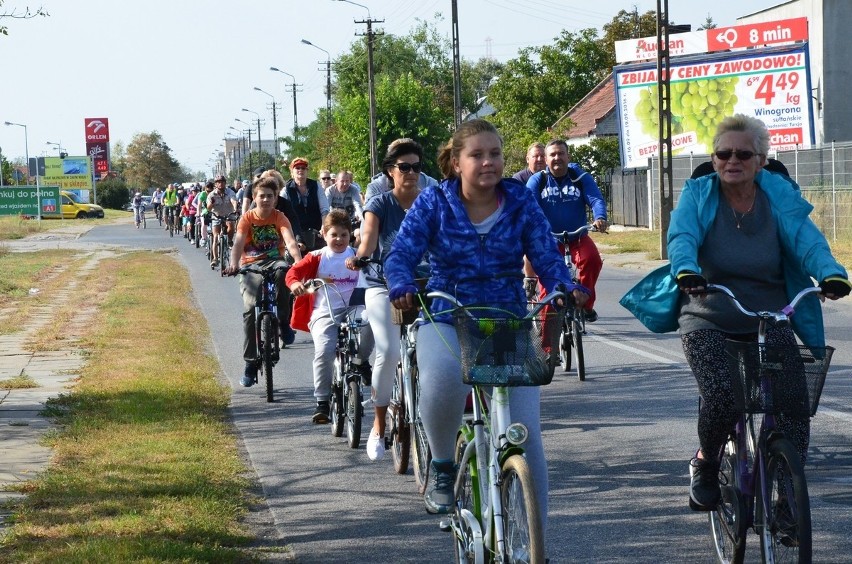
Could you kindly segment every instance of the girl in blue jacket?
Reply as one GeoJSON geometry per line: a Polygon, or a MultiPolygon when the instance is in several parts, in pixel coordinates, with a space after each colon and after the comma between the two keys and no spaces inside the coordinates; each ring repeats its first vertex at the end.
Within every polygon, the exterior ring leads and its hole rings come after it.
{"type": "MultiPolygon", "coordinates": [[[[415,306],[415,268],[428,250],[432,272],[426,289],[448,292],[464,304],[503,302],[526,303],[525,292],[521,278],[493,278],[498,273],[522,272],[524,254],[528,256],[548,291],[563,283],[581,306],[588,297],[581,286],[573,284],[550,231],[549,223],[530,192],[518,181],[502,178],[504,162],[501,138],[492,124],[481,119],[463,123],[439,154],[438,162],[446,179],[438,186],[425,189],[415,201],[405,217],[385,263],[385,274],[390,290],[389,297],[394,306],[404,310],[415,306]]],[[[462,384],[458,340],[449,315],[439,316],[419,329],[417,340],[417,356],[422,386],[419,407],[433,456],[431,482],[425,496],[426,511],[446,514],[453,505],[453,483],[456,471],[453,460],[456,434],[461,424],[466,397],[471,387],[462,384]]],[[[513,416],[531,431],[524,450],[533,474],[543,518],[546,527],[548,479],[540,432],[539,387],[511,388],[510,406],[513,416]]],[[[452,308],[446,301],[435,300],[431,310],[440,312],[452,308]]]]}

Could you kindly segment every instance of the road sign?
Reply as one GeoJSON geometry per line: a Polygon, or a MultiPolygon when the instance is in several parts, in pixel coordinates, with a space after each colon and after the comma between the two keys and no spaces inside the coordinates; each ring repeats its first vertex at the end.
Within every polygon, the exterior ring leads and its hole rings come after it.
{"type": "Polygon", "coordinates": [[[42,216],[59,215],[60,189],[56,186],[46,187],[42,186],[38,191],[37,186],[18,186],[14,187],[0,187],[0,215],[17,215],[38,216],[38,204],[40,191],[41,211],[42,216]]]}

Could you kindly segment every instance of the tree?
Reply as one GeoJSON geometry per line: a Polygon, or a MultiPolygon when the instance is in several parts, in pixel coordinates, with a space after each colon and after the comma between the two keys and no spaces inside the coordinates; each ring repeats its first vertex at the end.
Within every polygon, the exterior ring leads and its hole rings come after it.
{"type": "Polygon", "coordinates": [[[108,178],[97,183],[98,203],[105,208],[121,210],[130,200],[131,194],[125,182],[119,178],[108,178]]]}
{"type": "Polygon", "coordinates": [[[714,29],[718,26],[713,20],[712,16],[708,13],[705,20],[698,29],[701,30],[707,30],[714,29]]]}
{"type": "Polygon", "coordinates": [[[110,163],[111,171],[115,172],[120,177],[124,177],[126,166],[126,147],[122,141],[117,141],[112,144],[110,154],[110,163]]]}
{"type": "Polygon", "coordinates": [[[129,185],[134,188],[143,189],[154,186],[164,186],[169,183],[186,181],[188,177],[182,167],[173,157],[170,149],[156,130],[150,133],[140,133],[135,135],[127,147],[125,161],[125,177],[129,185]]]}
{"type": "MultiPolygon", "coordinates": [[[[0,21],[6,18],[17,19],[31,19],[37,17],[48,17],[49,13],[41,6],[32,11],[31,11],[29,7],[25,7],[24,11],[20,11],[16,8],[14,8],[10,11],[0,11],[0,21]]],[[[8,35],[8,28],[4,25],[0,25],[0,35],[8,35]]],[[[4,5],[4,0],[0,0],[0,7],[4,5]]]]}
{"type": "Polygon", "coordinates": [[[657,20],[656,11],[652,10],[639,15],[638,10],[630,12],[622,10],[608,23],[603,26],[603,36],[600,40],[607,52],[611,57],[611,66],[615,66],[615,42],[628,39],[656,36],[657,20]]]}
{"type": "Polygon", "coordinates": [[[581,167],[593,176],[604,194],[605,199],[609,200],[610,186],[610,173],[620,165],[619,139],[615,136],[593,138],[589,144],[573,146],[570,150],[570,157],[573,162],[579,163],[581,167]]]}

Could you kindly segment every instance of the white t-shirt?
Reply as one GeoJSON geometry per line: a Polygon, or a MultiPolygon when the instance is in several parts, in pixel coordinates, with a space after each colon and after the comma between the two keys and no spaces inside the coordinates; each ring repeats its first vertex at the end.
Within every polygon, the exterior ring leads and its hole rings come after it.
{"type": "MultiPolygon", "coordinates": [[[[328,294],[335,312],[340,313],[347,307],[353,291],[358,284],[360,272],[347,269],[345,265],[345,259],[355,255],[355,250],[347,246],[346,250],[340,253],[333,252],[328,246],[313,252],[319,253],[321,256],[316,276],[329,284],[328,294]]],[[[329,305],[326,299],[326,292],[322,289],[315,294],[314,307],[311,320],[330,313],[329,305]]]]}

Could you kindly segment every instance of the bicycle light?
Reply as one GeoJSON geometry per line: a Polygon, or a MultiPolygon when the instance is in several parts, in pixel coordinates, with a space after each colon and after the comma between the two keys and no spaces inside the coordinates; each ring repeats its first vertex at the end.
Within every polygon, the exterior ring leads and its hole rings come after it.
{"type": "Polygon", "coordinates": [[[528,429],[521,423],[512,423],[506,430],[505,435],[509,443],[516,445],[520,445],[526,441],[528,436],[528,429]]]}

